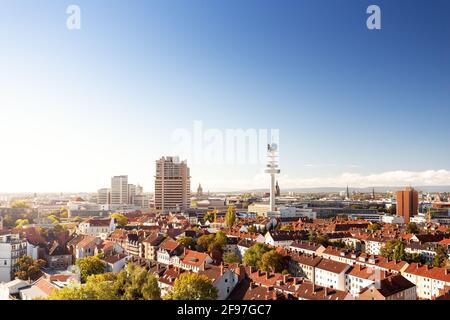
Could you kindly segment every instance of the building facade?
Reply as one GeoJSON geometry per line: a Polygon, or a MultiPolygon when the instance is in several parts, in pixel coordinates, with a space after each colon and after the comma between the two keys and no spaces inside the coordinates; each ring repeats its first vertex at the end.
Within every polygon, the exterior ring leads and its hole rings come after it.
{"type": "Polygon", "coordinates": [[[27,254],[27,240],[20,238],[19,234],[5,233],[7,234],[0,234],[0,282],[9,282],[13,279],[13,275],[15,271],[15,266],[19,258],[27,254]]]}
{"type": "Polygon", "coordinates": [[[180,161],[178,157],[163,157],[156,161],[155,190],[155,209],[165,211],[178,210],[187,210],[190,205],[190,171],[186,161],[180,161]]]}
{"type": "Polygon", "coordinates": [[[125,205],[129,203],[129,199],[128,192],[129,188],[128,183],[128,176],[124,175],[120,176],[115,176],[111,178],[111,204],[114,205],[125,205]]]}
{"type": "Polygon", "coordinates": [[[412,188],[408,187],[403,191],[397,191],[397,206],[396,204],[397,216],[403,217],[406,224],[410,222],[410,218],[418,214],[418,192],[412,188]]]}

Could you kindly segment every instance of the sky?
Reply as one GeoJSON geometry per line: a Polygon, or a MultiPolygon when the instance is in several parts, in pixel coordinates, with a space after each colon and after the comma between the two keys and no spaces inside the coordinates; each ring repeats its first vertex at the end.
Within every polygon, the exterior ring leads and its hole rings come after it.
{"type": "MultiPolygon", "coordinates": [[[[180,130],[194,137],[194,125],[200,122],[204,129],[200,148],[203,156],[200,160],[186,156],[191,172],[193,190],[201,183],[205,191],[254,189],[268,187],[269,178],[263,172],[265,163],[223,163],[216,161],[222,135],[228,130],[278,130],[280,174],[278,178],[281,188],[339,186],[359,187],[417,185],[450,185],[450,58],[450,2],[446,0],[395,0],[320,0],[165,0],[105,1],[15,0],[3,4],[0,14],[0,192],[92,192],[109,185],[111,176],[127,174],[131,183],[137,183],[152,192],[156,160],[165,155],[175,155],[181,144],[173,136],[180,130]],[[381,30],[368,30],[366,8],[373,3],[381,8],[381,30]],[[81,10],[81,30],[67,29],[67,6],[77,4],[81,10]]],[[[225,154],[240,153],[234,149],[225,149],[225,154]]],[[[199,146],[191,141],[188,150],[199,146]]]]}

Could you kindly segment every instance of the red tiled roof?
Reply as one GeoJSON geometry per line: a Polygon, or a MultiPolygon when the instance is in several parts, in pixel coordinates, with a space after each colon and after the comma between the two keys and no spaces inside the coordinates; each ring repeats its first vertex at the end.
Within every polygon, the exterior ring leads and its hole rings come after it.
{"type": "Polygon", "coordinates": [[[185,264],[190,265],[195,267],[199,267],[205,264],[207,259],[210,258],[208,254],[192,250],[188,250],[186,249],[184,254],[182,258],[182,262],[185,264]]]}
{"type": "Polygon", "coordinates": [[[170,251],[172,251],[176,249],[182,245],[178,243],[178,242],[170,238],[168,238],[162,242],[160,246],[160,249],[170,251]]]}
{"type": "Polygon", "coordinates": [[[421,265],[417,263],[412,263],[406,268],[405,273],[413,274],[414,275],[429,278],[447,282],[448,283],[450,283],[450,273],[447,268],[430,267],[425,265],[421,265]]]}
{"type": "Polygon", "coordinates": [[[53,291],[57,289],[54,285],[51,284],[48,280],[43,277],[41,277],[32,285],[35,286],[41,290],[48,295],[50,295],[53,291]]]}
{"type": "Polygon", "coordinates": [[[339,262],[333,260],[327,259],[322,259],[319,263],[316,268],[322,269],[333,273],[339,273],[337,274],[344,272],[347,268],[351,267],[348,264],[339,262]]]}
{"type": "Polygon", "coordinates": [[[304,281],[296,291],[296,296],[303,299],[310,300],[343,300],[348,296],[347,292],[334,289],[331,289],[318,286],[317,285],[313,286],[311,282],[304,281]]]}

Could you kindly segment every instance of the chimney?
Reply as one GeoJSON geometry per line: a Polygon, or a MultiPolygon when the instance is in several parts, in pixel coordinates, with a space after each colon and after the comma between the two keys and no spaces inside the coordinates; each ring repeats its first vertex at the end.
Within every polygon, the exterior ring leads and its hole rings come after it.
{"type": "Polygon", "coordinates": [[[283,275],[283,279],[284,283],[287,283],[289,275],[288,274],[284,274],[286,275],[283,275]]]}
{"type": "Polygon", "coordinates": [[[326,287],[324,287],[324,292],[326,298],[328,295],[328,288],[326,287]]]}
{"type": "Polygon", "coordinates": [[[381,271],[378,269],[376,269],[375,272],[375,278],[374,285],[375,283],[375,288],[379,290],[380,288],[381,290],[381,271]]]}
{"type": "Polygon", "coordinates": [[[273,300],[277,300],[277,292],[274,290],[272,293],[272,298],[273,300]]]}
{"type": "Polygon", "coordinates": [[[266,271],[266,279],[270,279],[270,275],[269,271],[266,271]]]}
{"type": "Polygon", "coordinates": [[[220,266],[220,271],[222,276],[224,273],[224,267],[223,262],[220,266]]]}

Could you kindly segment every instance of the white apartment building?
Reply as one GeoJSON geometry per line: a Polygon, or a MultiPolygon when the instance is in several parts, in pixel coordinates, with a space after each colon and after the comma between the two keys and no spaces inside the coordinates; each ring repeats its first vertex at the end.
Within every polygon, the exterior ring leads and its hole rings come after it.
{"type": "Polygon", "coordinates": [[[392,224],[404,224],[404,217],[395,215],[384,215],[381,220],[382,220],[383,223],[392,224]]]}
{"type": "Polygon", "coordinates": [[[447,268],[442,268],[430,267],[426,265],[420,265],[416,263],[412,263],[401,273],[405,278],[416,285],[417,289],[417,297],[424,299],[431,299],[435,297],[439,296],[439,291],[446,286],[450,286],[450,274],[447,268]]]}
{"type": "Polygon", "coordinates": [[[360,292],[365,288],[375,283],[375,279],[381,280],[382,273],[381,270],[362,266],[360,265],[356,265],[347,271],[346,276],[345,284],[346,288],[346,291],[350,293],[354,298],[358,297],[360,292]]]}
{"type": "Polygon", "coordinates": [[[384,245],[384,241],[385,240],[381,239],[370,238],[365,241],[365,252],[370,255],[380,255],[381,249],[384,245]]]}
{"type": "Polygon", "coordinates": [[[344,292],[346,288],[345,284],[347,270],[350,269],[351,266],[347,264],[338,262],[332,260],[322,259],[319,263],[315,268],[315,283],[320,286],[330,288],[336,289],[344,292]]]}
{"type": "Polygon", "coordinates": [[[9,282],[13,277],[15,270],[15,266],[19,258],[27,254],[27,242],[25,239],[21,239],[19,234],[5,233],[7,234],[0,234],[0,282],[9,282]]]}
{"type": "Polygon", "coordinates": [[[296,218],[296,217],[300,218],[305,217],[311,219],[317,219],[317,213],[312,210],[314,209],[310,208],[306,208],[286,207],[281,207],[283,208],[279,208],[279,210],[274,213],[270,213],[270,215],[268,211],[267,216],[270,217],[291,218],[296,218]]]}
{"type": "Polygon", "coordinates": [[[82,222],[78,226],[78,232],[79,234],[103,238],[101,239],[106,239],[109,234],[114,231],[116,226],[115,224],[115,220],[110,218],[106,219],[92,218],[82,222]]]}
{"type": "Polygon", "coordinates": [[[248,207],[248,212],[254,213],[258,216],[262,216],[265,217],[270,210],[270,206],[269,203],[258,203],[257,202],[250,204],[248,207]]]}

